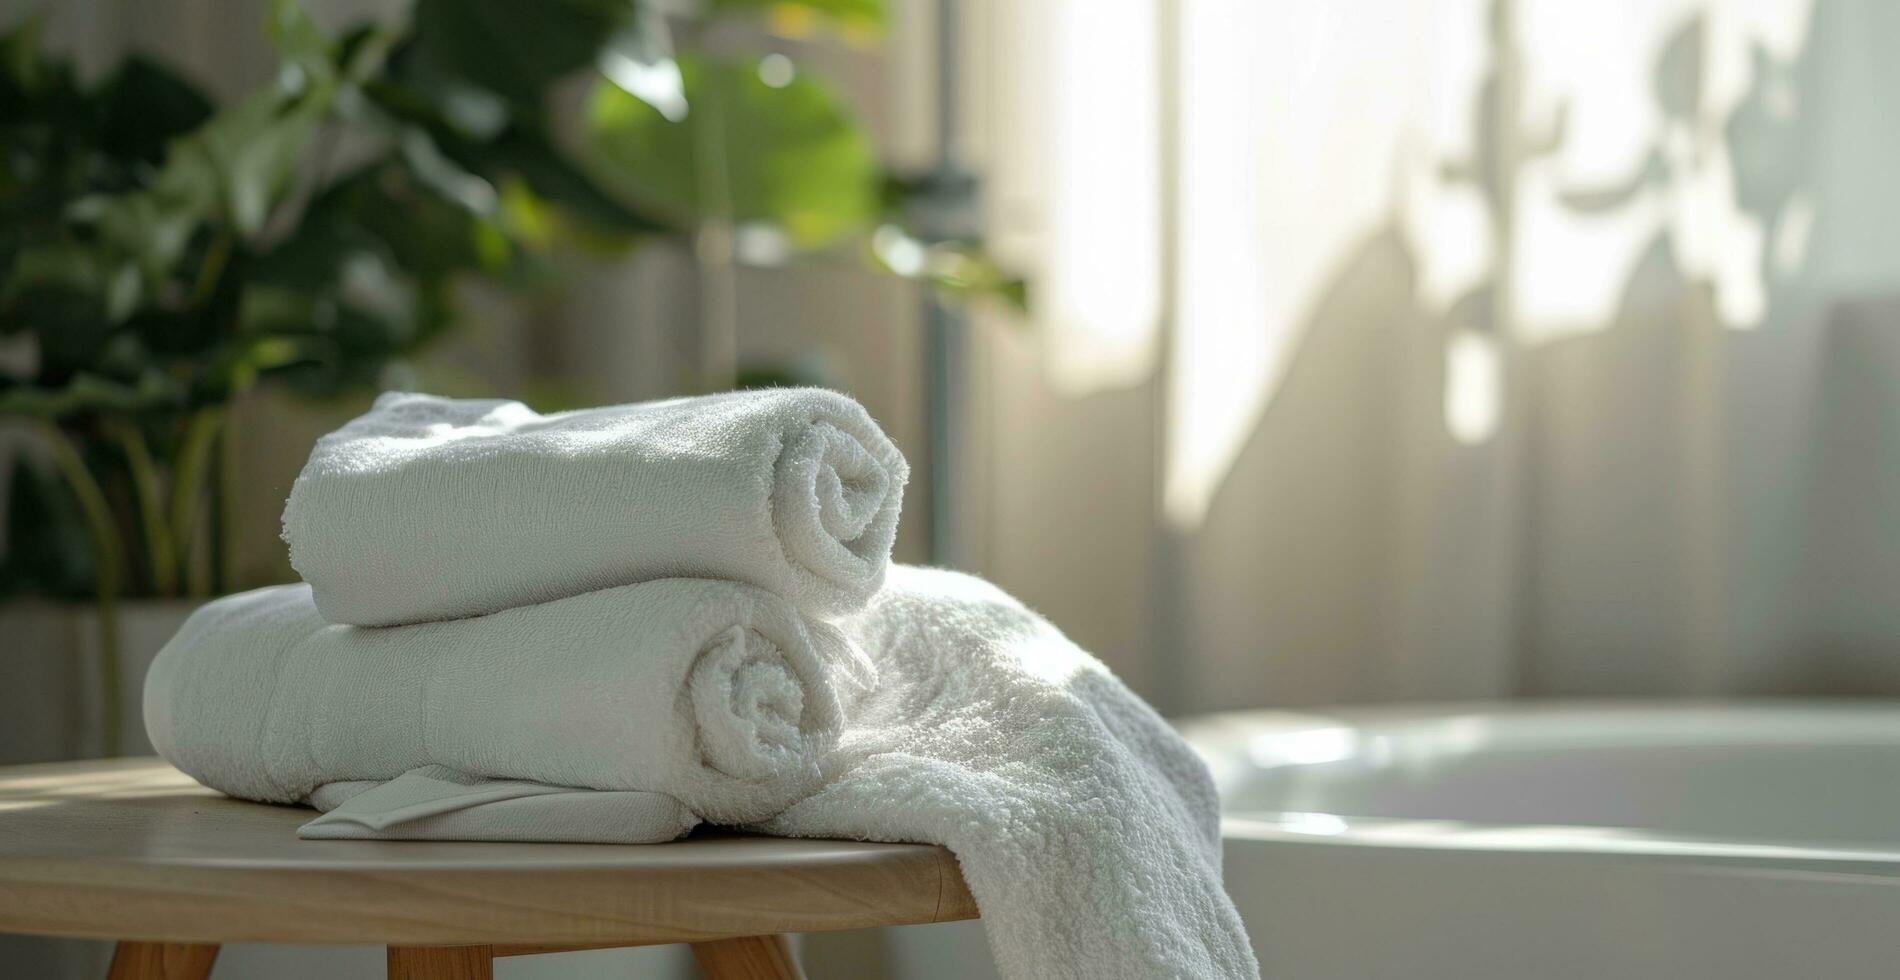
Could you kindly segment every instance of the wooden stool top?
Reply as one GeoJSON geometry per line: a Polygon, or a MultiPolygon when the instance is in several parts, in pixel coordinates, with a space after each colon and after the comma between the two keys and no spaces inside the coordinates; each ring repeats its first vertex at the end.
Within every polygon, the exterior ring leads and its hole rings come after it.
{"type": "Polygon", "coordinates": [[[156,758],[0,768],[0,932],[177,942],[338,942],[401,945],[493,944],[497,955],[545,948],[619,946],[961,920],[978,912],[951,853],[939,847],[698,833],[678,843],[647,845],[304,841],[294,835],[312,811],[232,800],[202,787],[156,758]]]}

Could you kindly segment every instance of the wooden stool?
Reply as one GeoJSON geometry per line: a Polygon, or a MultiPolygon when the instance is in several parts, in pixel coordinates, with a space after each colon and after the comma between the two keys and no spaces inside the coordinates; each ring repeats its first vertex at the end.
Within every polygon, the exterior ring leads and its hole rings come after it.
{"type": "Polygon", "coordinates": [[[388,975],[401,980],[489,978],[492,957],[687,942],[710,978],[800,978],[782,934],[962,920],[978,914],[954,858],[941,847],[705,834],[662,846],[298,840],[294,830],[312,811],[238,801],[216,795],[155,758],[119,760],[0,768],[0,932],[117,939],[111,980],[204,980],[224,942],[380,943],[388,946],[388,975]]]}

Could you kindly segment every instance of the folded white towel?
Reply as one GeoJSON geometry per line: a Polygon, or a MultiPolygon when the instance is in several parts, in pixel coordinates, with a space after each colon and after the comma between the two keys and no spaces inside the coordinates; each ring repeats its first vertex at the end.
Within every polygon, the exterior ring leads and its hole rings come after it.
{"type": "Polygon", "coordinates": [[[596,843],[656,843],[670,841],[690,831],[700,820],[673,797],[656,792],[584,790],[525,781],[478,778],[443,766],[431,765],[412,770],[392,780],[334,782],[313,789],[307,801],[325,813],[299,828],[298,836],[308,839],[442,840],[596,843]]]}
{"type": "Polygon", "coordinates": [[[882,582],[909,468],[896,448],[855,400],[822,389],[778,389],[540,415],[516,402],[388,393],[367,413],[318,441],[285,506],[284,533],[295,569],[313,586],[318,609],[333,623],[389,625],[472,616],[627,584],[675,576],[727,579],[770,589],[810,613],[840,613],[860,606],[882,582]]]}
{"type": "Polygon", "coordinates": [[[1005,978],[1257,978],[1260,972],[1235,909],[1221,886],[1217,795],[1206,766],[1172,728],[1101,665],[1041,618],[989,583],[956,573],[897,567],[867,610],[842,625],[878,666],[879,687],[855,709],[838,749],[823,761],[826,786],[761,827],[776,834],[942,843],[954,851],[977,901],[1001,972],[1005,978]]]}
{"type": "Polygon", "coordinates": [[[671,579],[599,591],[470,619],[379,629],[332,625],[319,615],[306,585],[272,587],[219,599],[198,610],[159,654],[147,677],[144,705],[148,734],[162,756],[201,782],[237,797],[279,802],[301,801],[327,782],[392,780],[420,766],[439,765],[473,776],[605,790],[643,790],[670,795],[701,818],[732,823],[768,818],[818,784],[817,760],[837,743],[845,699],[858,696],[874,676],[868,662],[834,627],[804,619],[782,599],[753,587],[709,580],[671,579]]]}

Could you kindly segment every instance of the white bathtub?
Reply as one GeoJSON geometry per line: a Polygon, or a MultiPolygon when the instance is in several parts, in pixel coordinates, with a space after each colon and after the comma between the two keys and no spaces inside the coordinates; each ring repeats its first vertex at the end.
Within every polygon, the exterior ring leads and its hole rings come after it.
{"type": "Polygon", "coordinates": [[[1900,975],[1900,707],[1848,703],[1793,703],[1406,707],[1312,713],[1250,712],[1205,716],[1182,726],[1213,766],[1223,794],[1226,877],[1270,980],[1450,980],[1893,978],[1900,975]]]}

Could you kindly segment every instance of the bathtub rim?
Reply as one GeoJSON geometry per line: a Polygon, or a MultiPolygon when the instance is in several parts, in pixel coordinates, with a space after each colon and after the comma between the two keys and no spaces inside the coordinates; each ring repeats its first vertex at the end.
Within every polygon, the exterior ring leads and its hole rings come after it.
{"type": "MultiPolygon", "coordinates": [[[[1869,736],[1900,748],[1900,700],[1777,698],[1646,698],[1507,701],[1404,702],[1226,711],[1176,719],[1177,726],[1214,773],[1223,789],[1250,763],[1247,745],[1265,731],[1302,731],[1321,727],[1387,729],[1443,723],[1463,716],[1497,719],[1533,732],[1542,723],[1546,739],[1559,723],[1609,717],[1637,727],[1603,737],[1593,744],[1630,744],[1663,729],[1673,730],[1679,746],[1697,744],[1692,735],[1708,735],[1746,715],[1779,723],[1752,733],[1761,741],[1813,745],[1816,737],[1863,745],[1869,736]]],[[[1838,843],[1682,834],[1624,827],[1355,816],[1339,814],[1256,810],[1222,813],[1221,832],[1229,847],[1253,844],[1511,856],[1528,859],[1657,864],[1689,868],[1835,874],[1900,882],[1900,827],[1892,844],[1853,846],[1838,843]]]]}

